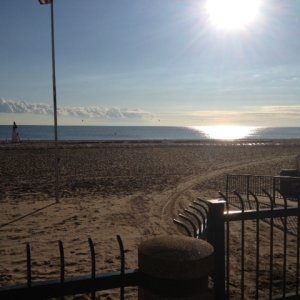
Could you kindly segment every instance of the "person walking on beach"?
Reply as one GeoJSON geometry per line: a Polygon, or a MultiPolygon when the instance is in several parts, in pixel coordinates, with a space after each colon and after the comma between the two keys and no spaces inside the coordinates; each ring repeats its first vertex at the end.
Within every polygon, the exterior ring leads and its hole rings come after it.
{"type": "Polygon", "coordinates": [[[12,143],[15,143],[19,141],[19,135],[17,131],[17,127],[18,128],[15,122],[13,122],[12,135],[12,143]]]}

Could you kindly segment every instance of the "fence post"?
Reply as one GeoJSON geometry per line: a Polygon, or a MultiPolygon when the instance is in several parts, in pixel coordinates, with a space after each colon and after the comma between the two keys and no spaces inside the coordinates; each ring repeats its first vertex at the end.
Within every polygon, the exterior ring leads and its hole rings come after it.
{"type": "Polygon", "coordinates": [[[208,276],[213,270],[213,257],[214,251],[212,246],[206,241],[184,236],[164,236],[151,239],[141,243],[138,249],[138,262],[141,281],[139,287],[139,300],[165,300],[169,299],[192,300],[213,300],[213,293],[208,287],[208,276]]]}
{"type": "Polygon", "coordinates": [[[209,208],[208,220],[207,233],[207,240],[214,248],[215,255],[214,256],[214,263],[215,269],[213,275],[214,283],[215,299],[220,300],[226,299],[225,288],[225,236],[224,213],[224,206],[226,201],[219,199],[212,200],[206,200],[209,208]]]}

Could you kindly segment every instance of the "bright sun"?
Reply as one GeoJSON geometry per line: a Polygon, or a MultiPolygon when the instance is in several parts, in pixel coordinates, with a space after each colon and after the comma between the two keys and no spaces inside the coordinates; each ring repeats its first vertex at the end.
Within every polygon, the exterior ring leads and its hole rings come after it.
{"type": "Polygon", "coordinates": [[[212,24],[218,28],[228,30],[237,30],[245,28],[248,24],[252,22],[258,16],[260,9],[261,0],[207,0],[206,5],[206,10],[208,14],[210,20],[212,24]]]}

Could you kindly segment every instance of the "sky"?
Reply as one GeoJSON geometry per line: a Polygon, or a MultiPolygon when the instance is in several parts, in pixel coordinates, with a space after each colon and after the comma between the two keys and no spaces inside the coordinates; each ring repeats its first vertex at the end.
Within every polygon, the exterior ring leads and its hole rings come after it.
{"type": "MultiPolygon", "coordinates": [[[[254,126],[300,126],[300,0],[263,0],[258,14],[253,21],[237,31],[219,27],[213,23],[207,11],[205,0],[54,0],[56,74],[58,117],[58,125],[140,125],[175,126],[197,126],[227,124],[254,126]]],[[[0,125],[11,124],[15,121],[19,124],[53,124],[53,108],[50,11],[52,5],[40,5],[38,0],[0,0],[0,125]]]]}

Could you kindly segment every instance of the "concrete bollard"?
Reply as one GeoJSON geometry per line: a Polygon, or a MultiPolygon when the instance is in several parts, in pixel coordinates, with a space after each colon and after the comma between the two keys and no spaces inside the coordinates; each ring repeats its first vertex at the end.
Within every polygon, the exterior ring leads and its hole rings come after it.
{"type": "Polygon", "coordinates": [[[154,238],[141,243],[138,249],[138,263],[141,274],[141,283],[139,289],[139,300],[166,300],[170,299],[191,300],[213,300],[212,292],[208,288],[208,275],[212,273],[213,269],[213,247],[208,243],[204,241],[189,237],[177,236],[164,236],[154,238]]]}

